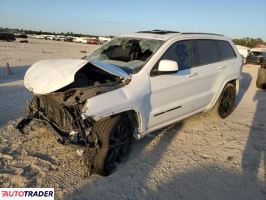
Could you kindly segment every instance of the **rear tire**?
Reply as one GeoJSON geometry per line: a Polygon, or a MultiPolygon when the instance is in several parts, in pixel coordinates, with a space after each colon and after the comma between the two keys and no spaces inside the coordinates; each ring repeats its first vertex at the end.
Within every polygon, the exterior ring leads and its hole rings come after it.
{"type": "Polygon", "coordinates": [[[219,97],[213,109],[212,108],[212,113],[217,116],[221,118],[225,118],[230,115],[233,111],[235,106],[236,94],[236,89],[234,85],[230,83],[227,83],[219,97]]]}
{"type": "Polygon", "coordinates": [[[107,176],[114,172],[120,164],[126,161],[129,155],[131,149],[132,137],[131,127],[128,120],[127,116],[121,115],[116,116],[105,119],[100,120],[96,123],[94,127],[94,131],[99,135],[100,142],[100,146],[99,151],[95,159],[94,164],[95,172],[100,175],[107,176]]]}

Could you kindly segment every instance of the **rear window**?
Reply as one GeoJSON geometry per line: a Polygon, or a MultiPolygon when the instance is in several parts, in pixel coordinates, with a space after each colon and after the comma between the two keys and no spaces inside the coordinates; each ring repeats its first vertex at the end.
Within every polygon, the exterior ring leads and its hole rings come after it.
{"type": "Polygon", "coordinates": [[[232,47],[229,42],[225,41],[216,41],[218,48],[220,52],[221,58],[221,60],[227,60],[225,59],[235,58],[236,56],[234,50],[233,51],[232,47]]]}
{"type": "Polygon", "coordinates": [[[213,63],[219,61],[219,53],[216,47],[215,41],[213,40],[199,40],[197,41],[198,45],[198,49],[199,61],[199,65],[201,65],[213,63]]]}

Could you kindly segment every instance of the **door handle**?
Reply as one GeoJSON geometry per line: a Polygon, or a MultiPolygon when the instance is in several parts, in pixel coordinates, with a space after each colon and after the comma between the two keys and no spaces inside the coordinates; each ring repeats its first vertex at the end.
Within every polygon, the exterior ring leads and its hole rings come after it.
{"type": "Polygon", "coordinates": [[[227,67],[224,65],[220,66],[219,65],[218,69],[223,69],[227,67]]]}
{"type": "Polygon", "coordinates": [[[199,74],[197,73],[190,73],[192,74],[188,74],[185,76],[190,77],[197,76],[199,74]]]}

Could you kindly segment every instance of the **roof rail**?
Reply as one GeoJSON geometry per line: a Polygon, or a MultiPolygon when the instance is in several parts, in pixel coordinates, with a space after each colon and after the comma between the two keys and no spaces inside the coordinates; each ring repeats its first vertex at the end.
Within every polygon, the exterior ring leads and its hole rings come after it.
{"type": "Polygon", "coordinates": [[[183,32],[180,34],[203,34],[212,35],[223,36],[225,35],[212,33],[207,33],[197,32],[199,33],[195,32],[183,32]]]}
{"type": "Polygon", "coordinates": [[[188,34],[200,34],[211,35],[224,36],[220,34],[210,33],[194,32],[182,32],[172,31],[164,30],[154,29],[156,30],[146,31],[139,31],[136,33],[146,33],[161,34],[168,34],[173,33],[188,34]]]}
{"type": "Polygon", "coordinates": [[[175,33],[179,33],[181,32],[173,31],[164,30],[154,29],[156,30],[146,31],[139,31],[136,33],[146,33],[161,34],[166,34],[175,33]]]}

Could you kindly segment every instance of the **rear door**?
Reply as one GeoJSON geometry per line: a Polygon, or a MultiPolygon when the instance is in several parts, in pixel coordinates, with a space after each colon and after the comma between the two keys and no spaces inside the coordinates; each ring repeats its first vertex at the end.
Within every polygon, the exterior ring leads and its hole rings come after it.
{"type": "Polygon", "coordinates": [[[240,62],[239,61],[241,60],[236,59],[237,57],[231,45],[228,41],[218,40],[216,42],[220,54],[221,60],[221,62],[219,66],[218,67],[223,74],[224,76],[224,80],[226,80],[230,78],[230,76],[235,75],[239,75],[240,71],[242,71],[241,65],[243,64],[240,62]]]}
{"type": "Polygon", "coordinates": [[[220,56],[215,40],[207,39],[199,39],[195,40],[196,52],[196,61],[195,66],[191,69],[191,73],[196,75],[191,81],[194,81],[195,85],[196,92],[193,96],[194,106],[194,111],[198,111],[202,110],[208,106],[216,93],[216,86],[223,78],[223,72],[224,66],[220,62],[220,56]]]}
{"type": "Polygon", "coordinates": [[[238,75],[239,75],[241,69],[239,65],[241,65],[236,58],[236,55],[231,45],[228,41],[220,40],[202,39],[204,40],[197,40],[197,46],[198,58],[197,56],[198,67],[195,68],[199,76],[198,78],[202,80],[199,88],[198,86],[200,95],[199,98],[203,98],[201,102],[203,107],[205,106],[209,109],[213,101],[218,97],[219,93],[224,85],[225,81],[227,81],[238,75]]]}

